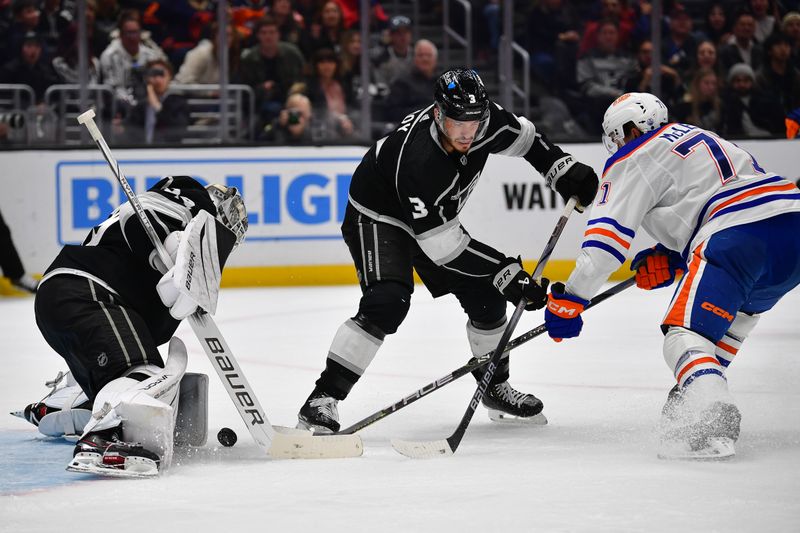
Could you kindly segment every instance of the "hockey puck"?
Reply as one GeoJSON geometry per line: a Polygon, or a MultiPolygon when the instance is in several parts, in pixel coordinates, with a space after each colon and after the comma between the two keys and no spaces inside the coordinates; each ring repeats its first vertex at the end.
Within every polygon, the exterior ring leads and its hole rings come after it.
{"type": "Polygon", "coordinates": [[[228,447],[232,447],[237,441],[237,435],[231,428],[224,427],[218,432],[217,436],[218,442],[223,446],[228,447]]]}

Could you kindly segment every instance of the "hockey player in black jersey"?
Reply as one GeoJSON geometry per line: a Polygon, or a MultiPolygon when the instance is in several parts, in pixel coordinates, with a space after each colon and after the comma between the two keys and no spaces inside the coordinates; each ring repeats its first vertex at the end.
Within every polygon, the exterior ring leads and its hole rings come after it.
{"type": "Polygon", "coordinates": [[[131,204],[124,203],[90,233],[81,245],[66,245],[44,274],[35,302],[36,323],[48,344],[64,358],[70,371],[64,384],[59,388],[60,374],[49,396],[25,409],[24,416],[47,435],[81,434],[68,469],[89,472],[97,468],[127,470],[144,475],[155,475],[172,450],[173,408],[177,402],[177,390],[186,367],[186,353],[179,339],[172,339],[166,369],[157,347],[169,341],[181,321],[199,308],[215,310],[221,271],[230,252],[243,240],[247,227],[246,209],[237,190],[220,185],[204,186],[189,176],[166,177],[138,198],[175,265],[169,271],[158,256],[131,204]]]}
{"type": "MultiPolygon", "coordinates": [[[[414,286],[412,274],[414,269],[434,297],[454,293],[467,315],[467,337],[475,357],[494,350],[506,325],[506,300],[516,304],[525,297],[528,310],[545,306],[548,280],[537,283],[523,270],[520,260],[506,255],[475,239],[460,225],[459,214],[477,182],[490,153],[524,157],[564,199],[576,195],[581,205],[591,204],[599,183],[594,171],[554,145],[525,118],[516,116],[489,100],[480,77],[472,69],[446,71],[435,84],[433,105],[406,116],[396,131],[383,138],[370,148],[353,175],[342,232],[354,261],[362,290],[358,313],[340,326],[331,344],[323,372],[298,415],[299,425],[320,432],[336,432],[339,428],[337,402],[345,398],[371,362],[387,335],[395,333],[407,314],[414,286]]],[[[543,423],[542,402],[533,395],[520,392],[509,386],[509,363],[505,355],[482,401],[493,417],[539,418],[543,423]]],[[[483,370],[474,373],[479,380],[483,370]]]]}

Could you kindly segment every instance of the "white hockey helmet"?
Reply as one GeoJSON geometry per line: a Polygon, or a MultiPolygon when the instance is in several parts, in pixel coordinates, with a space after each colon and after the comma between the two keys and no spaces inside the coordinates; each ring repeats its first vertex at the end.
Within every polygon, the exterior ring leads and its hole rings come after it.
{"type": "Polygon", "coordinates": [[[205,187],[217,210],[216,219],[232,231],[236,237],[234,248],[244,240],[248,225],[247,211],[241,195],[236,187],[230,187],[220,184],[211,184],[205,187]]]}
{"type": "Polygon", "coordinates": [[[607,150],[612,154],[619,148],[623,146],[625,137],[624,126],[630,122],[644,134],[668,123],[668,110],[662,101],[654,95],[649,93],[626,93],[617,98],[608,108],[605,113],[602,125],[603,131],[603,142],[607,150]]]}

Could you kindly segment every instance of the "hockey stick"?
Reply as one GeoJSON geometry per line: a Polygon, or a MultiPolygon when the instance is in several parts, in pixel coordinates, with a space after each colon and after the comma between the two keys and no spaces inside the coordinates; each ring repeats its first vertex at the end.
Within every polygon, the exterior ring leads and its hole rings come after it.
{"type": "MultiPolygon", "coordinates": [[[[445,439],[433,441],[407,441],[393,438],[391,442],[393,448],[400,453],[411,458],[427,458],[454,454],[463,438],[471,420],[486,391],[513,332],[525,309],[526,299],[522,297],[502,335],[497,347],[488,363],[484,374],[473,395],[462,419],[451,436],[445,439]]],[[[540,279],[542,273],[571,214],[577,203],[577,198],[572,197],[568,202],[551,235],[540,257],[534,272],[531,277],[536,280],[540,279]]]]}
{"type": "MultiPolygon", "coordinates": [[[[201,309],[189,317],[189,321],[202,346],[251,435],[258,445],[269,455],[276,458],[327,458],[360,456],[363,452],[363,445],[359,436],[354,435],[332,436],[314,436],[309,433],[289,433],[277,432],[270,423],[266,414],[228,345],[212,318],[201,309]]],[[[94,119],[95,113],[91,108],[76,119],[86,127],[127,196],[149,238],[167,269],[173,267],[173,261],[163,245],[126,177],[122,173],[94,119]]]]}
{"type": "MultiPolygon", "coordinates": [[[[449,374],[426,385],[400,400],[385,408],[380,410],[336,433],[344,435],[354,433],[361,430],[409,405],[478,368],[484,367],[490,360],[494,352],[490,352],[472,360],[449,374]]],[[[592,307],[621,292],[635,284],[635,277],[631,277],[611,287],[605,291],[595,296],[586,307],[587,310],[592,307]]],[[[503,352],[506,353],[522,345],[546,332],[547,328],[544,323],[509,341],[503,352]]]]}

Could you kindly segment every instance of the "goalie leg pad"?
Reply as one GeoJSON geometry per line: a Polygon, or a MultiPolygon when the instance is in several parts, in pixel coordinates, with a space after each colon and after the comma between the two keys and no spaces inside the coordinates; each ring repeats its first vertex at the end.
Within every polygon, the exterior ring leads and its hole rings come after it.
{"type": "Polygon", "coordinates": [[[207,375],[198,373],[186,373],[180,381],[180,392],[175,430],[175,446],[202,446],[206,444],[208,431],[208,389],[209,379],[207,375]]]}
{"type": "MultiPolygon", "coordinates": [[[[169,347],[169,356],[166,366],[143,381],[139,381],[131,377],[121,377],[107,384],[98,394],[95,400],[92,417],[85,429],[82,440],[90,434],[122,426],[122,440],[131,443],[139,443],[145,448],[160,455],[162,468],[168,467],[172,457],[179,384],[187,366],[187,356],[185,347],[180,339],[173,337],[169,347]]],[[[139,377],[137,374],[150,375],[154,369],[143,365],[133,369],[129,375],[139,377]]]]}

